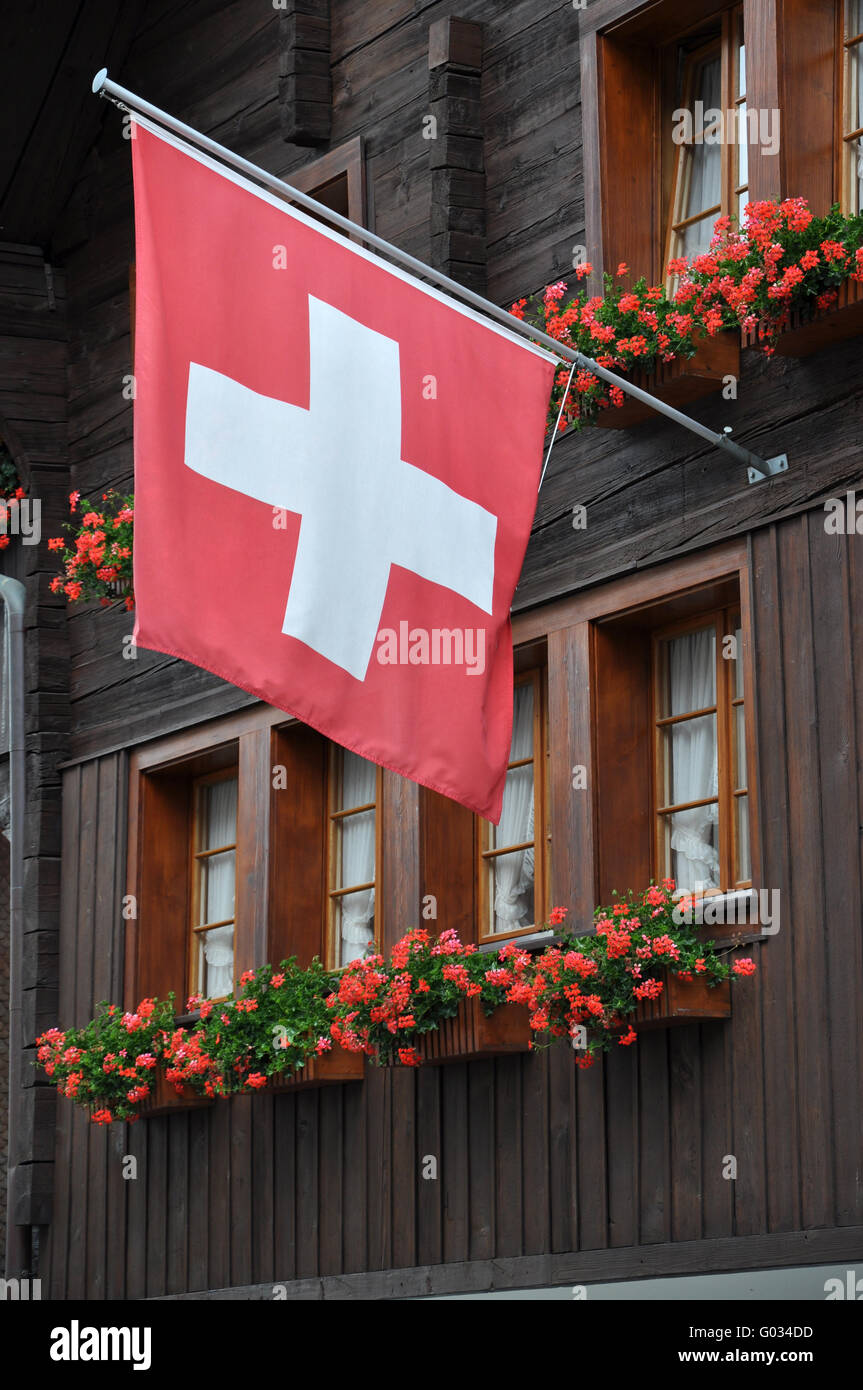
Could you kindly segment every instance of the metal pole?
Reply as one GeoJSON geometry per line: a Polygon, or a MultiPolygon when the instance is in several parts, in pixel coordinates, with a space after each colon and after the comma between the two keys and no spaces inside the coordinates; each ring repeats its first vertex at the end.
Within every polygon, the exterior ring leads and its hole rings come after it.
{"type": "Polygon", "coordinates": [[[748,468],[751,482],[787,468],[785,456],[766,461],[732,441],[726,433],[717,433],[584,355],[513,315],[365,228],[331,209],[111,80],[104,67],[93,78],[92,91],[132,114],[140,113],[267,187],[287,197],[352,237],[361,240],[419,276],[448,291],[520,336],[530,338],[568,362],[574,362],[724,451],[748,468]]]}
{"type": "Polygon", "coordinates": [[[26,793],[24,718],[24,630],[25,588],[19,581],[7,576],[0,576],[0,596],[5,603],[6,670],[9,690],[10,870],[9,1013],[9,1082],[5,1278],[19,1278],[30,1263],[24,1228],[16,1221],[17,1171],[20,1160],[18,1135],[21,1100],[21,1069],[23,1061],[22,965],[23,961],[23,842],[26,793]]]}

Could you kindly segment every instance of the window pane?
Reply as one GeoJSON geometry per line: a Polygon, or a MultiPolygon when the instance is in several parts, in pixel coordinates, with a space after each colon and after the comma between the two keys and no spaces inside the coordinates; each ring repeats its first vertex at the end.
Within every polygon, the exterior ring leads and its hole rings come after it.
{"type": "Polygon", "coordinates": [[[660,700],[663,717],[678,715],[713,706],[716,702],[715,655],[715,628],[711,626],[664,641],[662,645],[664,677],[660,700]]]}
{"type": "Polygon", "coordinates": [[[227,925],[197,934],[197,990],[207,998],[216,998],[229,995],[233,987],[233,925],[227,925]]]}
{"type": "Polygon", "coordinates": [[[863,31],[863,0],[846,0],[846,38],[854,37],[863,31]]]}
{"type": "MultiPolygon", "coordinates": [[[[684,199],[678,214],[678,220],[684,220],[718,204],[721,200],[721,144],[698,138],[705,132],[695,125],[695,139],[689,148],[684,199]]],[[[711,110],[719,110],[721,103],[721,61],[718,56],[704,62],[697,73],[693,91],[694,100],[702,102],[705,118],[711,110]]],[[[709,133],[711,126],[706,124],[705,128],[709,133]]],[[[698,109],[694,107],[693,118],[698,109]]]]}
{"type": "Polygon", "coordinates": [[[745,45],[741,42],[738,47],[737,84],[737,97],[744,95],[746,91],[746,72],[745,45]]]}
{"type": "Polygon", "coordinates": [[[752,880],[749,839],[749,819],[748,796],[735,798],[737,858],[735,870],[735,882],[752,880]]]}
{"type": "Polygon", "coordinates": [[[369,810],[345,816],[337,822],[337,834],[340,844],[337,865],[338,881],[331,886],[335,888],[348,887],[373,881],[375,876],[375,810],[369,810]]]}
{"type": "Polygon", "coordinates": [[[495,849],[526,842],[534,839],[534,767],[532,763],[508,770],[505,783],[502,814],[499,826],[491,826],[490,848],[495,849]]]}
{"type": "Polygon", "coordinates": [[[489,929],[495,933],[511,932],[532,925],[534,921],[534,853],[533,848],[508,854],[500,855],[488,861],[491,884],[489,929]]]}
{"type": "Polygon", "coordinates": [[[736,185],[745,187],[748,182],[748,128],[746,103],[744,101],[738,109],[737,148],[737,164],[736,185]]]}
{"type": "Polygon", "coordinates": [[[718,808],[716,802],[709,805],[671,814],[662,817],[665,846],[665,863],[678,888],[690,892],[719,887],[718,828],[718,808]]]}
{"type": "Polygon", "coordinates": [[[235,898],[235,853],[233,849],[198,860],[199,876],[199,897],[197,925],[233,919],[235,898]]]}
{"type": "Polygon", "coordinates": [[[716,715],[710,714],[671,725],[662,730],[665,749],[666,777],[668,795],[665,805],[675,805],[717,796],[718,790],[716,715]]]}
{"type": "Polygon", "coordinates": [[[196,847],[199,851],[219,848],[236,844],[237,805],[238,779],[234,777],[199,785],[198,842],[196,847]]]}
{"type": "Polygon", "coordinates": [[[341,750],[339,757],[340,769],[338,781],[338,795],[335,809],[344,810],[361,805],[366,805],[376,800],[377,768],[375,764],[348,750],[341,750]]]}
{"type": "Polygon", "coordinates": [[[335,930],[338,953],[337,965],[343,966],[365,955],[369,946],[374,940],[374,917],[375,889],[371,888],[338,897],[333,900],[335,930]]]}
{"type": "Polygon", "coordinates": [[[330,891],[353,887],[356,891],[331,898],[335,963],[341,966],[363,956],[375,937],[375,887],[358,888],[363,884],[374,884],[376,875],[377,766],[348,750],[338,750],[336,756],[337,770],[336,809],[350,812],[351,808],[371,804],[371,809],[341,816],[331,822],[334,836],[330,891]]]}
{"type": "Polygon", "coordinates": [[[677,244],[674,250],[674,256],[683,256],[689,259],[704,254],[709,250],[717,214],[687,225],[678,235],[676,239],[677,244]]]}

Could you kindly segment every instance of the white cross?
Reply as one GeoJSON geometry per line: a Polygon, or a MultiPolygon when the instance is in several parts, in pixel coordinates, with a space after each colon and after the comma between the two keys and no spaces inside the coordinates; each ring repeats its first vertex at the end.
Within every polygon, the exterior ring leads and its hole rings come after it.
{"type": "MultiPolygon", "coordinates": [[[[363,681],[377,636],[392,565],[398,565],[463,596],[491,614],[497,516],[401,458],[401,389],[398,344],[322,301],[309,296],[310,386],[309,409],[259,394],[227,376],[190,362],[186,415],[185,464],[197,473],[267,504],[301,515],[300,533],[282,630],[363,681]]],[[[453,455],[459,447],[458,416],[453,412],[448,440],[453,455]]]]}

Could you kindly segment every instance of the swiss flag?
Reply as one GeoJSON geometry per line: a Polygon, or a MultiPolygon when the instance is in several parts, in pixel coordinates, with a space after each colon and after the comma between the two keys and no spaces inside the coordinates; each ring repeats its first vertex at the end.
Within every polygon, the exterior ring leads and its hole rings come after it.
{"type": "Polygon", "coordinates": [[[510,608],[534,516],[553,358],[442,295],[213,161],[139,120],[132,143],[136,209],[135,468],[135,640],[139,645],[189,660],[285,711],[350,749],[498,821],[511,739],[513,684],[510,608]]]}

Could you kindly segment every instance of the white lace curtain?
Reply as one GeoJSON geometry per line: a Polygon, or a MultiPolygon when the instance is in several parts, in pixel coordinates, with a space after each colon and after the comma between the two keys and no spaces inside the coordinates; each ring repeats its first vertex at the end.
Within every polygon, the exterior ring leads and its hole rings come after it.
{"type": "MultiPolygon", "coordinates": [[[[531,924],[534,916],[534,886],[535,864],[533,847],[512,853],[498,856],[492,861],[494,867],[494,933],[512,931],[531,924]]],[[[495,836],[495,846],[500,847],[532,840],[534,836],[534,765],[530,764],[510,769],[506,779],[501,820],[495,836]]],[[[513,731],[510,762],[533,756],[534,694],[533,685],[523,684],[515,688],[514,699],[513,731]]]]}
{"type": "MultiPolygon", "coordinates": [[[[675,805],[718,795],[716,716],[712,714],[671,725],[671,799],[675,805]]],[[[715,846],[718,804],[714,803],[673,813],[671,819],[672,872],[679,888],[689,891],[719,886],[719,858],[715,846]]],[[[677,714],[704,708],[715,704],[715,631],[711,628],[685,635],[668,642],[670,713],[677,714]]]]}
{"type": "MultiPolygon", "coordinates": [[[[235,905],[236,851],[231,849],[201,861],[201,922],[216,922],[234,918],[235,905]]],[[[205,834],[203,849],[215,849],[236,843],[238,781],[233,777],[204,786],[202,794],[205,800],[203,822],[205,834]]],[[[205,978],[203,991],[206,996],[214,998],[230,994],[233,988],[234,928],[232,922],[201,934],[205,978]]]]}
{"type": "MultiPolygon", "coordinates": [[[[375,877],[375,809],[343,817],[340,821],[341,859],[341,884],[345,886],[373,881],[375,877]]],[[[340,903],[340,963],[344,965],[364,955],[367,947],[374,939],[375,891],[374,887],[342,896],[340,903]]],[[[377,772],[376,765],[345,749],[342,755],[342,784],[341,805],[343,809],[375,802],[376,798],[377,772]]]]}

